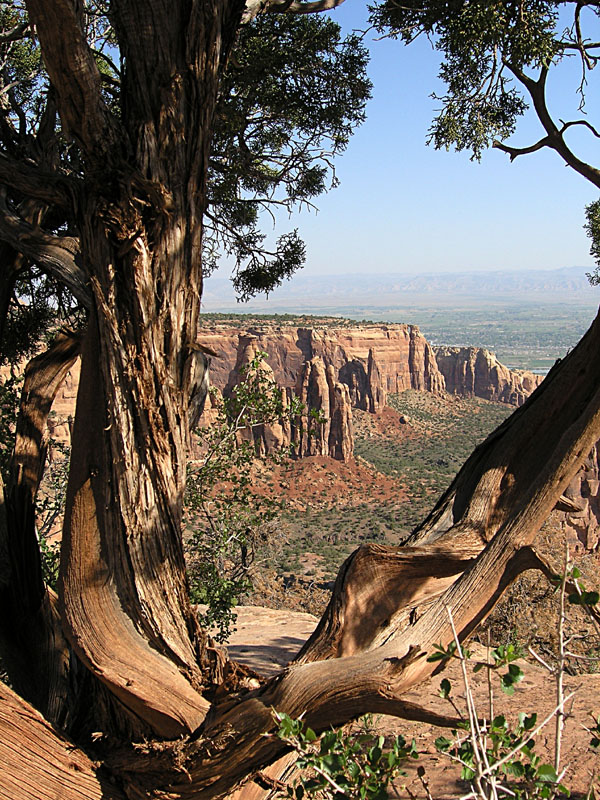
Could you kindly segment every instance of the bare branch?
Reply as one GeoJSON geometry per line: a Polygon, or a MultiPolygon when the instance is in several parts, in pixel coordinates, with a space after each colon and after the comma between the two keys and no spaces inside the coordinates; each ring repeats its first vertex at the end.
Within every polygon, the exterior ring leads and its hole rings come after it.
{"type": "Polygon", "coordinates": [[[533,153],[545,147],[551,147],[550,141],[549,137],[545,137],[529,147],[518,148],[509,146],[498,140],[494,141],[492,146],[508,154],[512,163],[518,156],[533,153]]]}
{"type": "Polygon", "coordinates": [[[561,120],[560,121],[563,127],[559,130],[561,135],[570,127],[577,125],[582,125],[586,127],[598,138],[600,138],[600,134],[594,126],[586,120],[576,120],[565,123],[561,120]]]}
{"type": "Polygon", "coordinates": [[[29,22],[25,22],[16,25],[11,29],[0,33],[0,43],[5,44],[24,38],[25,33],[29,30],[29,22]]]}
{"type": "MultiPolygon", "coordinates": [[[[529,92],[537,115],[548,137],[544,140],[545,146],[555,150],[563,159],[565,163],[597,187],[600,188],[600,170],[578,158],[567,145],[560,130],[555,123],[550,114],[546,103],[545,90],[548,68],[543,67],[540,72],[539,79],[535,80],[528,76],[518,67],[506,61],[508,68],[529,92]]],[[[526,148],[523,152],[533,152],[526,148]]],[[[522,153],[516,152],[515,157],[522,153]]],[[[499,149],[505,149],[505,144],[499,149]]],[[[537,149],[541,148],[533,146],[537,149]]]]}

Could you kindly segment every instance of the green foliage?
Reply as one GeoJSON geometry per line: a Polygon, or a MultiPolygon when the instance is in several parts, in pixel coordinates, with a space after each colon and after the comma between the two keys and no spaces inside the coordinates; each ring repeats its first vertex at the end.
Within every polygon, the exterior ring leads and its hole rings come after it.
{"type": "Polygon", "coordinates": [[[49,542],[45,536],[39,534],[38,539],[40,552],[42,576],[45,584],[54,590],[57,589],[60,561],[60,544],[56,542],[49,542]]]}
{"type": "MultiPolygon", "coordinates": [[[[342,39],[338,25],[322,15],[310,18],[285,15],[262,15],[240,30],[238,46],[222,84],[215,117],[209,166],[208,206],[205,217],[203,258],[207,275],[224,254],[233,257],[236,265],[235,288],[242,299],[261,291],[268,292],[305,263],[305,246],[295,230],[278,237],[273,247],[266,245],[261,212],[312,204],[316,197],[336,184],[333,160],[346,146],[353,129],[362,122],[371,85],[366,75],[367,52],[356,35],[342,39]]],[[[0,5],[0,56],[3,65],[0,86],[4,100],[0,130],[0,152],[7,156],[67,176],[81,177],[85,169],[78,144],[65,139],[36,37],[20,4],[4,3],[0,5]]],[[[65,322],[63,311],[83,313],[62,286],[27,262],[19,268],[12,294],[0,359],[14,361],[34,349],[50,323],[65,322]]],[[[116,118],[121,114],[122,55],[109,13],[110,3],[87,0],[81,3],[82,28],[100,72],[103,98],[116,118]]],[[[78,237],[77,220],[66,210],[50,206],[35,222],[45,233],[78,237]]],[[[21,191],[7,189],[6,203],[11,213],[28,215],[21,191]]]]}
{"type": "MultiPolygon", "coordinates": [[[[600,601],[600,593],[594,590],[592,591],[587,590],[581,580],[581,570],[576,566],[571,566],[566,572],[566,580],[570,582],[574,590],[567,595],[567,600],[569,604],[577,606],[590,607],[596,606],[600,601]]],[[[563,579],[563,575],[555,575],[553,579],[556,589],[560,589],[563,579]]]]}
{"type": "Polygon", "coordinates": [[[62,285],[36,268],[32,267],[17,276],[9,305],[1,344],[0,363],[18,368],[22,361],[35,355],[43,344],[47,343],[56,333],[57,329],[64,326],[74,330],[82,326],[85,321],[85,311],[62,285]]]}
{"type": "Polygon", "coordinates": [[[40,550],[42,574],[45,584],[56,591],[57,586],[60,560],[60,543],[51,539],[51,535],[55,533],[64,515],[70,456],[70,448],[56,441],[51,440],[49,449],[53,456],[47,463],[36,499],[36,526],[40,550]]]}
{"type": "Polygon", "coordinates": [[[558,4],[552,1],[528,0],[518,3],[506,2],[490,3],[485,0],[464,3],[459,0],[448,3],[437,0],[421,3],[398,4],[390,1],[377,5],[373,10],[373,18],[378,29],[408,43],[423,34],[431,38],[436,49],[444,55],[440,75],[447,88],[446,94],[435,98],[442,102],[442,108],[430,131],[430,139],[437,148],[441,147],[471,150],[473,157],[479,159],[483,149],[489,147],[496,139],[503,140],[512,134],[527,105],[512,80],[512,71],[530,67],[535,68],[546,67],[562,57],[566,43],[570,38],[558,24],[558,4]]]}
{"type": "Polygon", "coordinates": [[[10,374],[0,377],[0,473],[3,483],[7,482],[10,462],[14,446],[15,429],[19,405],[22,377],[14,374],[10,374]]]}
{"type": "Polygon", "coordinates": [[[587,731],[593,736],[590,740],[590,745],[594,750],[599,751],[600,749],[600,717],[596,716],[593,716],[594,726],[587,731]]]}
{"type": "MultiPolygon", "coordinates": [[[[507,721],[504,715],[497,715],[488,727],[487,734],[486,760],[492,772],[495,764],[508,781],[511,794],[518,798],[550,798],[558,792],[568,796],[570,792],[560,783],[554,767],[541,761],[541,757],[535,753],[535,739],[531,736],[537,722],[537,715],[520,712],[516,724],[512,725],[507,721]]],[[[454,730],[452,739],[442,736],[436,738],[435,745],[439,752],[449,754],[461,762],[461,779],[471,781],[475,776],[475,756],[472,739],[463,732],[459,734],[458,730],[454,730]]],[[[470,729],[467,722],[464,729],[470,729]]]]}
{"type": "MultiPolygon", "coordinates": [[[[439,75],[446,87],[446,94],[432,96],[443,104],[430,129],[428,142],[439,148],[471,151],[473,159],[480,160],[483,149],[497,145],[513,158],[546,147],[556,150],[567,164],[598,186],[597,171],[575,155],[565,140],[565,131],[575,125],[584,126],[597,137],[599,133],[584,115],[565,123],[562,119],[554,120],[547,107],[545,89],[548,72],[567,56],[576,56],[580,64],[580,81],[572,89],[580,95],[579,111],[583,112],[589,72],[597,65],[598,51],[594,27],[597,22],[598,10],[585,3],[575,4],[553,0],[527,0],[490,3],[484,0],[470,2],[437,0],[400,4],[392,0],[384,0],[371,8],[373,22],[380,32],[409,43],[422,35],[427,36],[443,57],[439,75]],[[525,147],[506,147],[504,143],[515,131],[518,120],[529,107],[524,95],[531,101],[546,135],[525,147]]],[[[585,228],[592,241],[591,252],[596,262],[600,264],[599,205],[598,200],[586,207],[587,222],[585,228]]],[[[593,284],[600,283],[597,267],[588,277],[593,284]]]]}
{"type": "MultiPolygon", "coordinates": [[[[508,671],[501,676],[501,687],[503,692],[508,695],[514,694],[514,686],[522,680],[524,673],[520,666],[514,662],[525,655],[519,645],[507,644],[499,646],[491,651],[493,661],[489,663],[479,662],[474,665],[474,673],[484,668],[495,671],[508,666],[508,671]]],[[[434,644],[434,652],[427,657],[427,662],[447,661],[454,658],[463,658],[469,660],[472,653],[465,647],[458,648],[455,641],[451,641],[447,647],[440,644],[434,644]]],[[[447,699],[450,693],[450,684],[448,680],[443,680],[440,686],[440,696],[447,699]]]]}
{"type": "MultiPolygon", "coordinates": [[[[535,736],[539,728],[536,713],[519,712],[516,722],[511,724],[503,714],[498,715],[490,722],[482,726],[478,723],[474,730],[470,721],[465,719],[451,732],[453,737],[441,736],[435,740],[436,749],[458,761],[461,766],[461,779],[472,782],[477,778],[477,760],[482,760],[485,768],[478,787],[477,797],[486,794],[486,783],[500,780],[506,786],[506,793],[522,800],[554,797],[558,793],[569,796],[569,790],[559,782],[560,778],[552,765],[543,762],[541,757],[535,753],[535,736]]],[[[514,661],[524,655],[520,648],[511,644],[499,647],[491,651],[492,662],[474,662],[474,672],[484,669],[494,672],[507,665],[509,671],[499,676],[502,691],[508,695],[514,694],[514,685],[522,679],[523,671],[514,661]]],[[[429,656],[428,661],[442,660],[459,657],[455,642],[453,647],[435,646],[436,652],[429,656]]],[[[450,702],[454,709],[458,708],[452,697],[452,687],[449,679],[443,679],[440,684],[439,695],[450,702]]],[[[463,656],[468,661],[471,655],[463,647],[463,656]]],[[[498,796],[496,790],[489,796],[498,796]]]]}
{"type": "MultiPolygon", "coordinates": [[[[251,589],[250,569],[258,550],[274,538],[279,505],[275,499],[259,493],[253,483],[252,472],[257,460],[252,433],[259,427],[299,413],[300,408],[296,400],[286,405],[281,392],[264,366],[265,353],[260,352],[242,371],[242,379],[219,408],[216,421],[197,431],[201,459],[189,464],[185,503],[186,524],[190,532],[186,544],[191,602],[208,604],[207,611],[200,617],[203,625],[218,628],[217,639],[222,642],[227,638],[235,619],[234,609],[240,596],[251,589]]],[[[284,451],[267,456],[269,460],[281,460],[288,454],[284,451]]]]}
{"type": "Polygon", "coordinates": [[[597,265],[592,273],[587,273],[587,277],[592,285],[600,285],[600,200],[596,200],[585,207],[587,222],[584,226],[587,234],[591,240],[590,253],[597,265]]]}
{"type": "Polygon", "coordinates": [[[353,129],[363,121],[365,105],[372,87],[366,75],[367,52],[356,34],[342,39],[339,25],[324,15],[305,15],[266,14],[241,29],[236,49],[223,82],[216,117],[210,166],[209,205],[205,242],[205,271],[213,269],[224,252],[236,260],[235,288],[242,300],[260,292],[268,292],[304,264],[305,248],[296,231],[281,236],[271,252],[265,245],[265,237],[259,228],[261,211],[281,207],[289,211],[295,206],[312,206],[314,198],[337,184],[332,159],[346,148],[353,129]]]}
{"type": "Polygon", "coordinates": [[[303,721],[275,711],[275,717],[279,724],[277,736],[294,749],[298,755],[297,767],[307,772],[295,784],[287,789],[288,795],[295,800],[302,800],[306,796],[329,800],[347,798],[354,800],[387,800],[391,782],[399,775],[403,775],[402,764],[409,758],[418,759],[415,741],[408,745],[402,736],[395,737],[386,750],[384,736],[372,734],[369,717],[363,718],[363,730],[356,733],[331,730],[318,736],[313,729],[304,725],[303,721]]]}

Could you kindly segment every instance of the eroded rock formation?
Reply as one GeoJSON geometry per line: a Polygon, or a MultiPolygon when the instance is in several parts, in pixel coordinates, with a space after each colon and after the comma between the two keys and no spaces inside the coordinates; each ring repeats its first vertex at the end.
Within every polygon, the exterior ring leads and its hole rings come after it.
{"type": "MultiPolygon", "coordinates": [[[[283,393],[285,401],[295,393],[309,409],[318,409],[317,417],[306,414],[296,421],[286,419],[253,429],[252,437],[258,453],[265,454],[291,443],[297,456],[326,455],[347,462],[353,453],[352,407],[376,413],[385,405],[387,393],[402,391],[409,388],[441,393],[445,390],[464,396],[475,396],[520,406],[541,381],[542,377],[526,372],[509,370],[489,351],[479,348],[431,347],[416,327],[405,325],[371,325],[341,326],[318,328],[270,325],[245,331],[230,325],[212,325],[201,329],[200,342],[216,353],[211,365],[211,382],[220,390],[229,391],[240,380],[241,370],[261,350],[268,354],[263,368],[283,393]]],[[[565,494],[572,502],[571,510],[554,513],[574,546],[590,551],[600,549],[600,448],[597,444],[565,494]]],[[[76,362],[58,392],[48,424],[53,439],[69,444],[80,369],[76,362]]],[[[202,424],[208,424],[216,416],[219,399],[213,396],[206,404],[202,424]]]]}
{"type": "Polygon", "coordinates": [[[326,367],[321,357],[317,356],[305,363],[297,381],[296,392],[305,409],[300,418],[294,422],[294,439],[298,456],[324,455],[346,462],[351,459],[353,452],[352,418],[350,393],[347,385],[335,380],[335,372],[332,364],[326,367]]]}
{"type": "Polygon", "coordinates": [[[450,393],[465,396],[474,396],[489,400],[517,406],[521,406],[527,398],[541,382],[543,377],[527,371],[512,370],[500,363],[494,354],[483,348],[467,347],[434,347],[438,367],[445,380],[446,390],[450,393]]]}
{"type": "Polygon", "coordinates": [[[574,507],[572,511],[564,512],[555,512],[570,542],[577,549],[582,549],[588,551],[598,551],[600,543],[600,443],[596,443],[582,467],[573,479],[564,494],[566,498],[572,502],[574,507]]]}
{"type": "MultiPolygon", "coordinates": [[[[289,403],[293,391],[303,405],[302,415],[295,417],[282,416],[280,420],[254,426],[251,431],[245,431],[242,435],[253,443],[258,455],[265,455],[289,446],[293,457],[317,456],[328,456],[345,462],[351,459],[353,452],[352,417],[350,395],[348,386],[336,380],[335,371],[332,365],[326,367],[321,357],[317,356],[301,364],[294,388],[278,386],[273,369],[265,359],[257,366],[265,380],[265,385],[273,385],[272,391],[280,393],[285,408],[289,403]]],[[[236,362],[229,376],[222,393],[227,397],[243,379],[256,356],[261,350],[258,337],[251,334],[239,334],[236,362]]]]}
{"type": "MultiPolygon", "coordinates": [[[[376,413],[385,405],[387,393],[413,389],[442,393],[445,388],[445,381],[437,366],[433,349],[416,326],[400,324],[390,325],[381,324],[314,328],[268,325],[250,328],[247,332],[254,336],[257,348],[266,353],[276,381],[281,387],[294,388],[305,363],[319,356],[325,367],[333,367],[335,380],[347,385],[352,406],[376,413]]],[[[200,342],[218,354],[211,364],[211,382],[220,388],[226,387],[237,360],[239,329],[225,325],[202,327],[199,338],[200,342]]]]}

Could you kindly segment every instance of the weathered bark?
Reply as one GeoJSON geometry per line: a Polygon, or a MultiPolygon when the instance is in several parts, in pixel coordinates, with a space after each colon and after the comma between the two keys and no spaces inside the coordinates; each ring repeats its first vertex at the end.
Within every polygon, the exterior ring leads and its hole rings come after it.
{"type": "Polygon", "coordinates": [[[54,398],[65,376],[78,355],[80,342],[77,335],[65,332],[58,335],[47,351],[31,360],[26,368],[14,448],[10,469],[11,477],[6,490],[2,549],[6,554],[6,574],[0,585],[0,657],[15,689],[53,720],[64,722],[69,712],[66,686],[69,652],[62,633],[53,593],[47,593],[42,576],[39,547],[35,527],[35,498],[43,473],[47,442],[46,421],[54,398]]]}
{"type": "Polygon", "coordinates": [[[189,604],[181,538],[181,511],[189,430],[188,409],[205,383],[195,344],[202,280],[200,254],[211,124],[221,72],[234,39],[243,8],[241,0],[204,3],[149,4],[143,0],[114,0],[110,12],[124,58],[121,117],[113,116],[101,97],[99,69],[82,33],[79,6],[71,0],[29,1],[27,9],[35,22],[63,124],[82,149],[86,160],[85,203],[77,209],[81,247],[93,294],[91,318],[82,360],[82,377],[76,415],[61,568],[61,613],[66,633],[83,663],[135,714],[159,736],[175,736],[196,729],[210,707],[201,692],[220,680],[222,660],[198,626],[189,604]]]}
{"type": "Polygon", "coordinates": [[[8,210],[4,198],[0,197],[0,238],[21,254],[36,263],[44,270],[66,286],[83,306],[89,306],[90,299],[86,275],[82,267],[78,240],[72,237],[51,235],[32,225],[8,210]]]}
{"type": "Polygon", "coordinates": [[[97,766],[81,750],[55,730],[40,714],[6,686],[0,682],[0,800],[89,800],[123,800],[124,796],[112,782],[102,775],[97,766]]]}

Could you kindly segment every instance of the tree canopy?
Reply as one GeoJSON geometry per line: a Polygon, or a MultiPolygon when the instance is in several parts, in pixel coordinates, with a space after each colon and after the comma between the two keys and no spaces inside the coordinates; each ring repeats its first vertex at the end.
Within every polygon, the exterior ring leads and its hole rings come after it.
{"type": "Polygon", "coordinates": [[[280,237],[274,255],[265,252],[259,221],[260,212],[272,213],[277,207],[289,212],[296,206],[314,207],[315,198],[336,184],[334,158],[346,148],[353,129],[365,119],[365,105],[372,87],[366,75],[367,51],[356,33],[342,38],[338,24],[328,17],[314,16],[265,15],[243,28],[222,85],[217,110],[210,166],[208,221],[205,245],[205,271],[209,272],[221,249],[235,257],[238,269],[233,282],[241,298],[272,289],[304,262],[304,247],[296,231],[280,237]]]}
{"type": "MultiPolygon", "coordinates": [[[[334,158],[345,149],[354,128],[362,122],[372,86],[366,76],[367,52],[356,34],[342,38],[339,25],[324,15],[259,15],[242,28],[219,92],[209,163],[209,180],[203,250],[203,272],[208,276],[224,253],[235,259],[234,282],[240,297],[270,290],[304,264],[305,248],[297,230],[281,235],[273,251],[265,246],[261,213],[273,216],[273,209],[315,204],[315,198],[336,184],[334,158]]],[[[88,299],[78,266],[80,246],[76,220],[61,203],[52,202],[33,219],[25,203],[32,204],[23,182],[9,187],[4,197],[4,229],[8,242],[29,244],[28,255],[14,270],[12,291],[7,287],[2,323],[8,326],[2,341],[2,358],[13,362],[35,348],[42,332],[56,323],[78,325],[88,299]]],[[[0,20],[3,67],[0,77],[3,111],[0,133],[0,154],[35,165],[41,170],[50,167],[65,178],[81,178],[84,160],[76,142],[69,142],[56,111],[56,101],[26,9],[13,2],[4,4],[0,20]]],[[[101,76],[103,98],[111,110],[119,117],[123,58],[106,3],[86,3],[83,24],[101,76]]]]}

